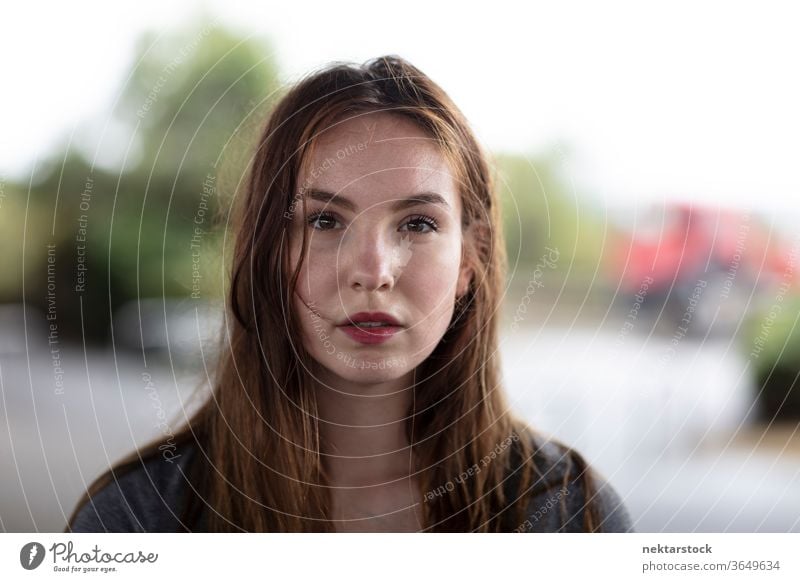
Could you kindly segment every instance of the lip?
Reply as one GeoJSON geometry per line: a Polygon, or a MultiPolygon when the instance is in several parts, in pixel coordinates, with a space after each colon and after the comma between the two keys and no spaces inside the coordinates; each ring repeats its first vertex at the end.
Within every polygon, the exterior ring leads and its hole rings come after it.
{"type": "Polygon", "coordinates": [[[378,322],[387,324],[398,327],[402,327],[399,321],[390,314],[383,312],[359,312],[349,317],[345,317],[345,319],[338,324],[341,326],[347,326],[355,323],[368,322],[378,322]]]}
{"type": "Polygon", "coordinates": [[[338,327],[352,339],[363,344],[380,344],[389,340],[397,333],[403,329],[398,320],[389,314],[382,312],[359,312],[347,318],[338,327]],[[357,327],[354,323],[360,323],[362,322],[379,322],[389,324],[385,326],[366,329],[357,327]]]}

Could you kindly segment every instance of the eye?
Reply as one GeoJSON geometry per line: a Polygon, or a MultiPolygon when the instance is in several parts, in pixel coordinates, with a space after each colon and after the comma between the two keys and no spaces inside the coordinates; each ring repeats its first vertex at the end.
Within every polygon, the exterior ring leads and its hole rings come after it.
{"type": "MultiPolygon", "coordinates": [[[[404,230],[406,226],[410,232],[424,234],[439,231],[439,225],[435,218],[425,215],[418,215],[410,218],[399,230],[404,230]]],[[[308,216],[307,223],[312,229],[325,231],[336,229],[339,223],[334,214],[326,211],[321,211],[308,216]]]]}
{"type": "Polygon", "coordinates": [[[438,222],[432,217],[425,215],[418,215],[413,217],[402,226],[412,225],[411,232],[419,233],[423,234],[438,231],[439,227],[438,222]],[[426,227],[429,230],[425,230],[426,227]]]}
{"type": "Polygon", "coordinates": [[[333,214],[328,212],[323,211],[314,214],[308,217],[308,225],[317,230],[332,230],[337,222],[338,222],[333,214]]]}

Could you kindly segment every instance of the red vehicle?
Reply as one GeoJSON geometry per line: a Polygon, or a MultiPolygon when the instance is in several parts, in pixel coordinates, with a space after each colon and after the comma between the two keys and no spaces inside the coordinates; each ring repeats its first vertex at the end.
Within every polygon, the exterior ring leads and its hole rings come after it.
{"type": "Polygon", "coordinates": [[[687,333],[704,335],[708,332],[727,332],[733,330],[748,310],[756,305],[767,290],[778,293],[781,285],[792,285],[797,278],[798,266],[792,263],[792,249],[783,240],[779,232],[766,226],[758,216],[749,212],[686,204],[677,204],[653,208],[643,222],[636,225],[630,236],[619,241],[613,250],[610,271],[620,285],[620,296],[625,303],[640,302],[642,310],[683,326],[687,333]]]}

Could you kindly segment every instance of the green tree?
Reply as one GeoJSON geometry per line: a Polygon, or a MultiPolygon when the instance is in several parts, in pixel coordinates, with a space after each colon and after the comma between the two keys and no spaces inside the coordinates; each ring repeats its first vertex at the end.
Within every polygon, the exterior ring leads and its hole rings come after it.
{"type": "Polygon", "coordinates": [[[606,233],[603,221],[594,205],[570,186],[560,157],[555,155],[535,158],[517,155],[501,155],[496,158],[498,185],[502,207],[510,276],[526,278],[530,269],[547,253],[546,247],[559,249],[559,260],[556,270],[561,278],[569,273],[569,284],[580,286],[590,281],[601,260],[606,233]]]}
{"type": "Polygon", "coordinates": [[[31,260],[40,266],[26,286],[27,300],[45,307],[46,243],[55,243],[59,322],[64,335],[106,341],[111,313],[123,303],[145,297],[192,297],[210,299],[220,298],[225,281],[221,275],[220,238],[222,230],[215,221],[243,181],[264,115],[278,86],[276,67],[269,44],[245,39],[212,23],[199,23],[163,38],[149,32],[142,38],[130,71],[109,119],[95,125],[102,130],[83,130],[82,138],[58,151],[36,169],[31,194],[36,216],[55,216],[55,230],[41,227],[27,234],[31,260]],[[81,303],[84,311],[83,331],[78,313],[81,303]],[[108,152],[119,152],[115,159],[109,160],[108,152]]]}

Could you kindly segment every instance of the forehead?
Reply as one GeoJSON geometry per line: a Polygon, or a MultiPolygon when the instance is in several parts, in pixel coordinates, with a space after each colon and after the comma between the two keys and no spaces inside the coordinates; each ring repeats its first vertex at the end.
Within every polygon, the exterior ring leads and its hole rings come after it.
{"type": "Polygon", "coordinates": [[[449,162],[434,139],[412,121],[393,114],[378,112],[349,118],[326,131],[317,139],[300,177],[299,185],[302,190],[318,189],[344,195],[353,200],[360,206],[369,205],[405,197],[424,191],[439,193],[454,209],[458,203],[457,181],[449,162]]]}

